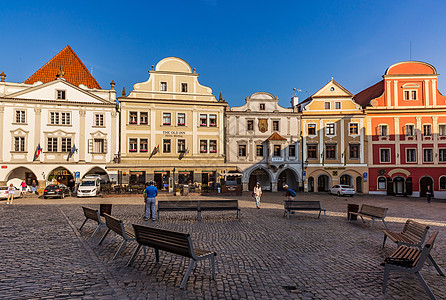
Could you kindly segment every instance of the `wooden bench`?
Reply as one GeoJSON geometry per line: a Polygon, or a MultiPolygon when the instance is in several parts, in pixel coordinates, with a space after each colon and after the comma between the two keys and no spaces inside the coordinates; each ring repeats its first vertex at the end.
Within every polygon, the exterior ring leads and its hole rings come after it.
{"type": "Polygon", "coordinates": [[[371,228],[373,229],[374,224],[375,220],[381,220],[388,231],[388,227],[384,219],[385,219],[388,209],[389,208],[385,208],[373,206],[365,204],[362,204],[360,208],[359,212],[354,212],[350,211],[348,215],[355,215],[360,216],[364,224],[365,222],[363,217],[367,217],[372,219],[372,224],[371,228]]]}
{"type": "Polygon", "coordinates": [[[157,210],[157,219],[159,220],[159,211],[196,211],[198,220],[201,221],[201,211],[222,211],[233,210],[237,211],[237,216],[240,220],[240,209],[238,206],[238,200],[188,200],[186,201],[158,201],[157,210]]]}
{"type": "Polygon", "coordinates": [[[212,271],[212,279],[215,279],[215,263],[214,258],[217,254],[211,251],[194,248],[191,239],[190,234],[176,232],[150,227],[133,224],[136,240],[139,244],[128,263],[128,266],[132,264],[142,246],[147,246],[155,249],[156,262],[159,263],[159,250],[161,250],[182,256],[191,258],[189,266],[184,276],[180,286],[182,290],[185,286],[189,276],[197,261],[206,259],[210,260],[212,271]]]}
{"type": "Polygon", "coordinates": [[[81,230],[85,224],[89,219],[94,221],[98,224],[96,229],[92,235],[91,237],[92,239],[101,227],[106,226],[105,221],[104,223],[104,218],[100,216],[99,210],[95,210],[87,207],[84,207],[82,206],[83,211],[86,218],[79,229],[80,232],[81,230]]]}
{"type": "Polygon", "coordinates": [[[116,218],[108,214],[104,213],[106,224],[108,228],[99,243],[100,246],[110,231],[113,231],[124,238],[124,240],[121,244],[120,248],[117,251],[113,258],[113,260],[117,258],[121,252],[124,246],[126,245],[127,241],[131,241],[135,240],[135,236],[133,231],[134,230],[125,228],[124,224],[123,224],[122,220],[116,218]]]}
{"type": "Polygon", "coordinates": [[[423,266],[431,251],[439,231],[435,231],[426,243],[422,249],[405,245],[400,246],[390,257],[386,258],[384,263],[382,265],[385,267],[384,272],[384,277],[382,289],[382,293],[385,293],[390,271],[394,271],[415,274],[420,281],[427,294],[429,295],[430,299],[437,299],[432,292],[422,276],[419,272],[423,266]]]}
{"type": "Polygon", "coordinates": [[[289,218],[291,211],[319,211],[318,219],[320,217],[322,210],[324,213],[324,219],[326,219],[326,210],[321,208],[321,206],[320,201],[303,201],[289,200],[285,200],[284,203],[284,216],[287,215],[287,219],[290,219],[289,218]]]}

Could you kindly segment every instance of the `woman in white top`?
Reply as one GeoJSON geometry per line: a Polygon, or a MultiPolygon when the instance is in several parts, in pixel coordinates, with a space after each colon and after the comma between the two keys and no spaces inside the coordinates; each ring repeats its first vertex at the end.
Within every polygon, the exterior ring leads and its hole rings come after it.
{"type": "Polygon", "coordinates": [[[259,210],[260,208],[260,201],[262,193],[262,190],[258,181],[255,186],[253,191],[255,195],[256,205],[259,210]]]}
{"type": "Polygon", "coordinates": [[[8,189],[8,193],[7,204],[12,204],[15,192],[15,189],[12,183],[11,183],[8,189]]]}

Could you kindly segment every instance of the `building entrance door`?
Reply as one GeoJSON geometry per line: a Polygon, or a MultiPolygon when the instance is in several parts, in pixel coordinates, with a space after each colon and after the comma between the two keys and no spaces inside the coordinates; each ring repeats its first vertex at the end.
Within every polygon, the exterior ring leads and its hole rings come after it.
{"type": "Polygon", "coordinates": [[[426,195],[427,187],[430,186],[433,192],[434,189],[433,182],[431,178],[429,177],[423,177],[420,181],[420,197],[426,197],[426,195]]]}
{"type": "Polygon", "coordinates": [[[396,196],[400,196],[405,194],[405,179],[401,177],[395,177],[393,181],[393,190],[396,196]]]}
{"type": "Polygon", "coordinates": [[[326,175],[320,175],[318,178],[318,192],[328,192],[329,188],[329,177],[326,175]]]}

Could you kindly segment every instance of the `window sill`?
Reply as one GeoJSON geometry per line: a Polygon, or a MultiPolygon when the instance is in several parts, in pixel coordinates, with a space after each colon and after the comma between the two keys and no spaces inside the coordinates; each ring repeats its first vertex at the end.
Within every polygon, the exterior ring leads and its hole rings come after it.
{"type": "Polygon", "coordinates": [[[47,124],[47,126],[55,126],[68,127],[72,127],[72,124],[47,124]]]}
{"type": "Polygon", "coordinates": [[[24,150],[26,151],[10,151],[10,153],[16,153],[18,154],[23,153],[21,154],[25,153],[28,153],[28,151],[24,150]]]}
{"type": "Polygon", "coordinates": [[[26,123],[17,122],[13,122],[12,125],[28,125],[28,123],[24,122],[26,123]]]}
{"type": "Polygon", "coordinates": [[[96,126],[92,126],[92,128],[106,128],[106,126],[102,125],[101,126],[95,125],[96,126]]]}

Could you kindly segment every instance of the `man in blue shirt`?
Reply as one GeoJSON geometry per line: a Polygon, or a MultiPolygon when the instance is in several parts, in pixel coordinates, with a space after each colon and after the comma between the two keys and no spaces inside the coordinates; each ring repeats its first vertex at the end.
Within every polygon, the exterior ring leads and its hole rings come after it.
{"type": "Polygon", "coordinates": [[[151,215],[152,222],[156,220],[155,216],[156,200],[156,196],[158,195],[158,191],[156,187],[154,185],[153,181],[150,181],[149,186],[147,186],[144,192],[145,210],[145,215],[144,220],[147,221],[151,215]]]}

